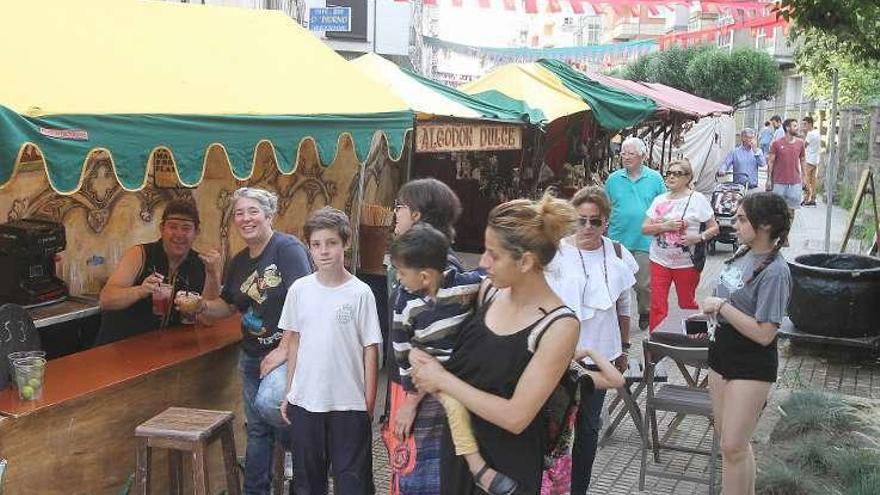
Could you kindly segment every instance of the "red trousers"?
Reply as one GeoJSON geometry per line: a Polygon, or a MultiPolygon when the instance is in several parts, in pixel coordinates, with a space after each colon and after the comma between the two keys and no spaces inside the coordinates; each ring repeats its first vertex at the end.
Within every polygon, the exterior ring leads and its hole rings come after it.
{"type": "Polygon", "coordinates": [[[650,295],[650,307],[649,330],[653,331],[666,317],[668,313],[668,300],[670,285],[674,282],[677,295],[679,307],[683,309],[697,309],[698,305],[695,299],[695,292],[700,280],[700,272],[693,267],[672,269],[663,266],[652,261],[650,265],[650,295]]]}

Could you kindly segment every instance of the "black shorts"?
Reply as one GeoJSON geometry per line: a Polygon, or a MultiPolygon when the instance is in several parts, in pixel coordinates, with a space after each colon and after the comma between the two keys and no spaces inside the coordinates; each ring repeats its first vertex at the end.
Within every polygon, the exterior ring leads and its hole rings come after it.
{"type": "Polygon", "coordinates": [[[773,383],[777,380],[778,362],[777,340],[766,346],[753,341],[744,336],[730,325],[725,323],[720,325],[715,334],[715,340],[710,344],[708,359],[709,367],[727,380],[753,380],[773,383]]]}

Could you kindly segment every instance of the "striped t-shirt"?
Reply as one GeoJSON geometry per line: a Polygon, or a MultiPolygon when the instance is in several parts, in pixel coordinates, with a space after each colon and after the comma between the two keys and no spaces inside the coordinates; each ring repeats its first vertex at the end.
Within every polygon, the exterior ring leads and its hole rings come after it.
{"type": "Polygon", "coordinates": [[[462,272],[454,268],[449,268],[444,272],[442,285],[434,300],[428,300],[424,296],[410,293],[401,287],[394,308],[393,324],[391,334],[394,353],[403,387],[408,391],[415,390],[411,378],[411,366],[408,359],[409,352],[414,346],[436,357],[441,363],[447,361],[451,356],[463,322],[473,313],[478,293],[484,274],[477,270],[462,272]]]}

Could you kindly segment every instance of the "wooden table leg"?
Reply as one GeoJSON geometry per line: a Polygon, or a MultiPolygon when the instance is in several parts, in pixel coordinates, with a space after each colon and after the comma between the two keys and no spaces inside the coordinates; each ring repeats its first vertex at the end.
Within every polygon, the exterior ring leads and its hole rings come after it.
{"type": "Polygon", "coordinates": [[[172,450],[168,450],[169,472],[169,493],[176,495],[183,495],[183,468],[182,455],[180,451],[171,449],[172,450]]]}
{"type": "Polygon", "coordinates": [[[230,495],[240,495],[241,491],[238,475],[238,469],[233,430],[231,424],[228,424],[221,433],[221,444],[223,452],[224,466],[227,484],[227,493],[230,495]]]}
{"type": "Polygon", "coordinates": [[[136,465],[136,472],[134,493],[138,495],[150,495],[150,481],[151,448],[148,445],[146,438],[137,438],[136,465]]]}
{"type": "Polygon", "coordinates": [[[210,493],[207,466],[205,458],[205,445],[202,443],[196,446],[192,453],[193,485],[193,493],[197,495],[207,495],[210,493]]]}

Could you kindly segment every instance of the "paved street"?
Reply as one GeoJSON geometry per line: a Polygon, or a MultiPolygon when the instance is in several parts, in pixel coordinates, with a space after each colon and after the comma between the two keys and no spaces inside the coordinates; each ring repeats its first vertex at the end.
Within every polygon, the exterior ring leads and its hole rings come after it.
{"type": "MultiPolygon", "coordinates": [[[[780,380],[772,390],[767,410],[761,420],[756,436],[757,442],[766,441],[777,414],[775,404],[791,389],[801,387],[814,387],[867,398],[880,398],[880,363],[869,357],[855,357],[849,350],[839,353],[800,345],[794,347],[784,340],[780,345],[780,380]]],[[[595,463],[590,493],[619,495],[640,493],[651,494],[706,494],[706,486],[647,477],[645,492],[638,491],[640,460],[640,438],[632,422],[628,418],[623,421],[607,444],[599,450],[595,463]]],[[[790,237],[790,246],[782,250],[787,259],[792,259],[798,255],[822,251],[825,229],[825,207],[821,205],[813,208],[802,208],[796,215],[790,237]]],[[[671,438],[672,442],[694,447],[709,448],[711,444],[711,432],[707,421],[690,417],[681,424],[671,438]]],[[[705,475],[707,468],[707,456],[662,451],[660,456],[663,469],[669,472],[705,475]]],[[[717,253],[709,257],[703,273],[703,280],[698,290],[698,300],[710,294],[720,272],[723,261],[731,255],[731,247],[719,244],[717,253]]],[[[379,493],[387,493],[389,475],[386,452],[376,431],[374,445],[374,473],[379,493]]],[[[832,219],[832,249],[837,250],[842,239],[848,212],[834,207],[832,219]]],[[[647,334],[634,329],[633,349],[641,360],[641,342],[647,334]]],[[[684,383],[683,377],[671,366],[668,370],[672,383],[684,383]]],[[[660,433],[666,430],[672,416],[659,415],[660,433]]],[[[464,255],[466,263],[476,263],[476,256],[464,255]]],[[[670,305],[676,304],[673,290],[670,305]]],[[[608,404],[615,393],[609,393],[608,404]]]]}

